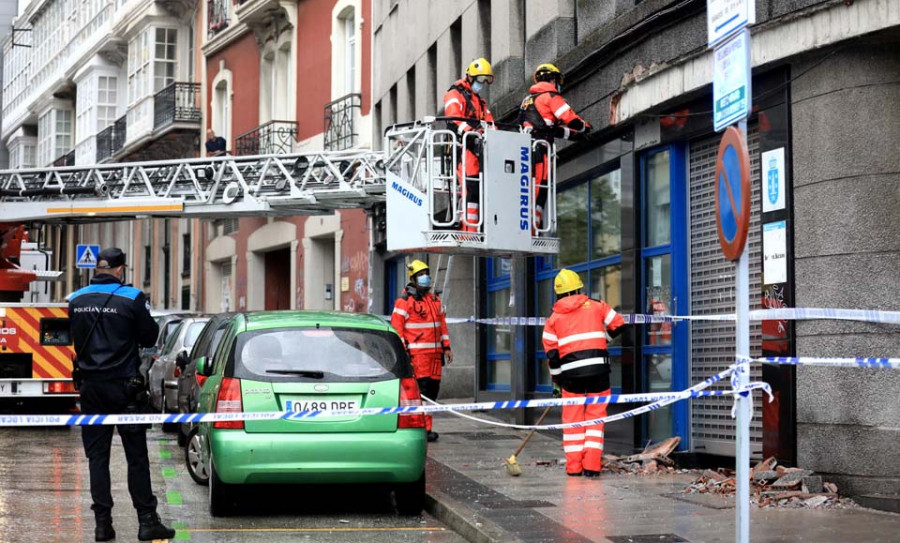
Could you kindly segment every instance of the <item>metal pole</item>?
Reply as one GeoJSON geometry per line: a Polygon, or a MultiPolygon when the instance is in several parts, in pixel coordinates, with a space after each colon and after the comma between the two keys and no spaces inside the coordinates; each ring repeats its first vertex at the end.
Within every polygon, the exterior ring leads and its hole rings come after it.
{"type": "MultiPolygon", "coordinates": [[[[736,432],[736,543],[749,543],[750,524],[749,513],[750,491],[750,422],[752,415],[752,395],[736,396],[737,407],[736,432]]],[[[736,267],[736,356],[743,361],[749,358],[749,261],[748,250],[745,246],[736,267]]],[[[742,387],[749,384],[749,362],[741,362],[733,380],[733,386],[742,387]]],[[[745,139],[747,135],[746,120],[738,123],[745,139]]]]}

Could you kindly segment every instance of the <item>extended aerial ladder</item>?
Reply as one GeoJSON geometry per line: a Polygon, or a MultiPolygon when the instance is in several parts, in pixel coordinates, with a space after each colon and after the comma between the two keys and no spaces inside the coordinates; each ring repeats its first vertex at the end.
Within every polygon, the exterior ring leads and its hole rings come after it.
{"type": "Polygon", "coordinates": [[[426,251],[453,254],[508,255],[514,253],[556,253],[559,245],[555,233],[555,146],[518,132],[491,129],[467,132],[465,144],[482,147],[481,171],[475,181],[480,188],[481,217],[472,232],[460,232],[460,223],[468,220],[464,215],[466,188],[456,180],[457,168],[466,166],[460,136],[445,127],[447,118],[428,118],[423,121],[390,127],[384,135],[384,151],[353,150],[242,157],[238,156],[0,171],[0,218],[7,223],[46,222],[73,223],[144,217],[186,217],[209,218],[330,213],[338,209],[371,209],[385,202],[387,209],[387,249],[394,251],[426,251]],[[531,152],[541,145],[549,151],[551,175],[543,187],[550,195],[543,225],[535,222],[535,181],[531,174],[531,152]]]}

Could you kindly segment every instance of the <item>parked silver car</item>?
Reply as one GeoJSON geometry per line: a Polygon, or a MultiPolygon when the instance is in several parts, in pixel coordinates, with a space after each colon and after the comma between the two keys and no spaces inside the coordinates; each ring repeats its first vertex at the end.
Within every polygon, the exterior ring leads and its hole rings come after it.
{"type": "Polygon", "coordinates": [[[148,374],[148,380],[151,406],[155,411],[177,413],[178,409],[177,399],[178,377],[176,373],[176,356],[184,350],[190,351],[209,319],[205,316],[183,318],[177,328],[171,332],[158,357],[151,365],[148,374]]]}

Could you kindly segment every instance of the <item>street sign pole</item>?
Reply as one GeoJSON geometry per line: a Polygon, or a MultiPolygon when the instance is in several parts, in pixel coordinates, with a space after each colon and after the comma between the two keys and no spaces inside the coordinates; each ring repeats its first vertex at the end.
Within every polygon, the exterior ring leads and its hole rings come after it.
{"type": "MultiPolygon", "coordinates": [[[[736,418],[736,476],[737,480],[736,497],[736,543],[749,543],[750,525],[749,510],[750,502],[750,423],[752,416],[752,394],[736,396],[737,407],[736,418]]],[[[737,263],[735,272],[736,284],[736,354],[738,360],[747,361],[750,355],[749,336],[749,251],[743,250],[737,263]]],[[[740,388],[749,384],[749,362],[741,362],[735,376],[735,385],[740,388]]],[[[747,121],[740,121],[739,128],[746,142],[747,136],[747,121]]]]}
{"type": "MultiPolygon", "coordinates": [[[[747,135],[747,120],[752,108],[750,36],[747,26],[755,23],[755,0],[707,0],[708,47],[713,49],[713,118],[715,131],[726,130],[717,160],[716,185],[717,215],[720,241],[726,258],[736,262],[735,274],[736,312],[736,360],[740,361],[732,378],[732,387],[739,389],[749,384],[749,257],[744,247],[749,223],[749,158],[746,147],[747,135]],[[739,127],[739,134],[727,126],[736,122],[739,127]],[[726,196],[731,202],[734,221],[729,213],[726,196]],[[739,184],[730,178],[741,171],[739,184]],[[741,164],[739,168],[734,167],[736,162],[741,164]]],[[[752,395],[736,395],[736,503],[735,542],[749,543],[750,523],[749,513],[750,489],[750,422],[752,415],[752,395]]]]}

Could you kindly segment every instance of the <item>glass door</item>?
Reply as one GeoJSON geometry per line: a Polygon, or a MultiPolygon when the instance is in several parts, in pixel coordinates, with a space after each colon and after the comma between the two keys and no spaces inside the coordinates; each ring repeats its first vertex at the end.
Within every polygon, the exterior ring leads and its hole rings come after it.
{"type": "MultiPolygon", "coordinates": [[[[687,238],[685,153],[681,146],[667,146],[645,153],[641,159],[642,219],[641,277],[639,298],[644,313],[659,315],[678,315],[687,310],[688,275],[687,266],[689,259],[687,238]]],[[[689,386],[688,327],[686,323],[656,323],[645,325],[641,334],[643,390],[653,393],[683,390],[689,386]]],[[[659,441],[677,435],[682,439],[680,448],[687,449],[689,436],[689,408],[686,402],[678,403],[653,411],[644,417],[644,443],[648,440],[659,441]]]]}

